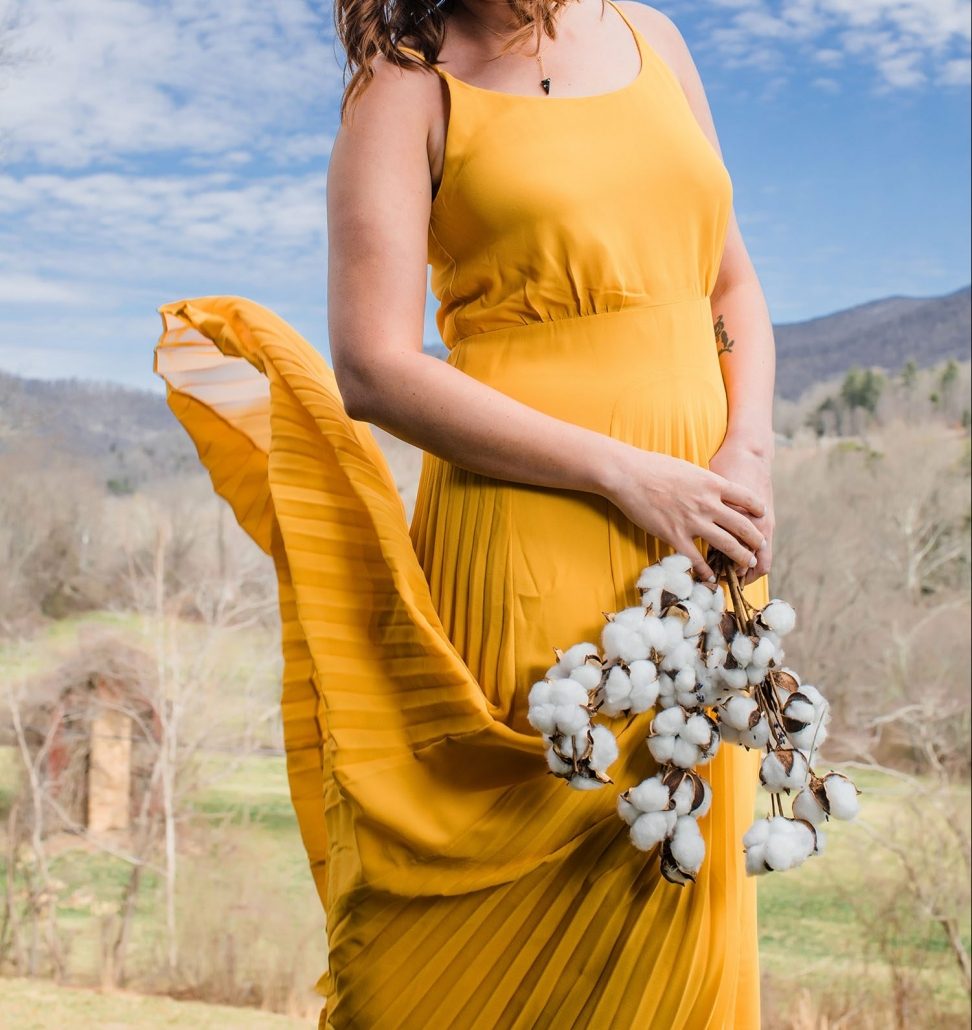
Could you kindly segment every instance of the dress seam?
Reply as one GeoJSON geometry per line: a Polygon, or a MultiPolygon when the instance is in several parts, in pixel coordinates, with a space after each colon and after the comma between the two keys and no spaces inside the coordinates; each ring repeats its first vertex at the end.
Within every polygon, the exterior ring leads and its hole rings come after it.
{"type": "Polygon", "coordinates": [[[501,332],[516,331],[541,326],[589,318],[600,317],[686,303],[693,301],[700,302],[710,300],[711,295],[706,293],[693,293],[680,297],[676,297],[661,301],[631,305],[624,304],[619,308],[573,315],[561,316],[512,324],[465,335],[456,340],[449,349],[451,350],[459,346],[463,342],[501,332]]]}

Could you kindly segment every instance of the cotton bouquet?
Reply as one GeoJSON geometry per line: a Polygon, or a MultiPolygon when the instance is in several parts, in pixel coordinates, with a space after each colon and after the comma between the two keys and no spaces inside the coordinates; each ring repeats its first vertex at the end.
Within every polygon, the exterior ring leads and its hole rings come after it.
{"type": "Polygon", "coordinates": [[[660,844],[660,870],[668,881],[681,884],[696,880],[706,850],[698,822],[710,809],[713,790],[694,769],[709,762],[724,743],[763,750],[759,783],[769,793],[770,815],[756,820],[742,838],[748,875],[795,867],[825,848],[824,824],[829,818],[852,819],[857,814],[859,789],[840,772],[816,776],[811,762],[827,734],[830,710],[821,692],[784,665],[783,639],[795,626],[795,611],[786,601],[775,598],[759,611],[746,601],[730,560],[715,552],[709,561],[719,580],[713,587],[694,579],[689,557],[674,553],[643,569],[636,583],[641,604],[605,615],[599,646],[587,641],[554,652],[556,661],[530,689],[528,720],[544,737],[549,771],[576,789],[597,789],[614,782],[606,771],[619,755],[613,730],[592,720],[598,715],[613,717],[655,710],[646,743],[659,767],[657,774],[619,794],[617,814],[629,825],[632,844],[645,852],[660,844]],[[791,816],[783,814],[782,794],[792,795],[791,816]],[[727,611],[724,584],[732,600],[733,611],[727,611]]]}

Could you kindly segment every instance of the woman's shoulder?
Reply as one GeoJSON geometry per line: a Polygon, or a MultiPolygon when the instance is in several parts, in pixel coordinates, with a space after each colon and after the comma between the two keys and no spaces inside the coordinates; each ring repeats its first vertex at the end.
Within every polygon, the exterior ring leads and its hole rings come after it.
{"type": "Polygon", "coordinates": [[[687,67],[692,61],[687,45],[678,27],[670,17],[661,11],[637,0],[612,0],[630,21],[656,53],[660,57],[668,64],[672,72],[680,81],[684,82],[687,67]]]}

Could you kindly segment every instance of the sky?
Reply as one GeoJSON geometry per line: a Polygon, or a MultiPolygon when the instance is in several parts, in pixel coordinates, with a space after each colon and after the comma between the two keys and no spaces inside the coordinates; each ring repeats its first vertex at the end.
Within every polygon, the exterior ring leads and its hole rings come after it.
{"type": "MultiPolygon", "coordinates": [[[[0,69],[0,370],[44,378],[78,377],[162,389],[151,368],[162,302],[215,294],[243,295],[275,310],[327,356],[325,184],[345,75],[343,53],[333,34],[333,4],[306,0],[0,0],[0,48],[10,58],[0,69]]],[[[932,296],[957,289],[970,281],[970,3],[966,0],[673,0],[654,4],[678,25],[701,73],[734,189],[735,210],[775,324],[804,320],[889,295],[932,296]]],[[[436,341],[433,297],[428,294],[425,342],[436,341]]]]}

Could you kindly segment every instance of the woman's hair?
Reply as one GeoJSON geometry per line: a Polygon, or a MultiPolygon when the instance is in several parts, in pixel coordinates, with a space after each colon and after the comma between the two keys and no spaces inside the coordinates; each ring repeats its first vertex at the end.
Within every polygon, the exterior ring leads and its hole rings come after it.
{"type": "MultiPolygon", "coordinates": [[[[347,57],[347,68],[353,73],[346,85],[340,111],[342,123],[354,100],[373,78],[372,63],[379,53],[401,67],[421,64],[419,60],[398,49],[398,43],[405,43],[421,53],[428,63],[436,63],[444,36],[446,17],[462,0],[335,0],[335,30],[347,57]]],[[[502,47],[501,54],[517,46],[531,34],[535,34],[538,47],[543,33],[555,39],[554,20],[559,9],[574,0],[506,0],[515,20],[520,26],[502,47]]]]}

